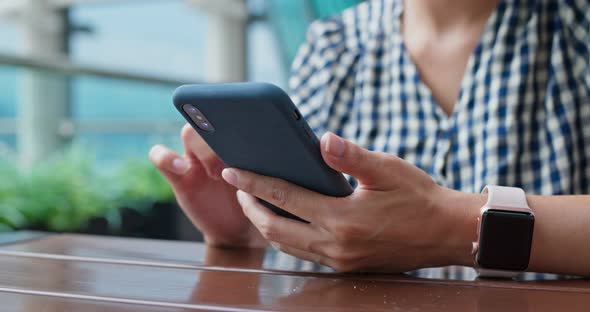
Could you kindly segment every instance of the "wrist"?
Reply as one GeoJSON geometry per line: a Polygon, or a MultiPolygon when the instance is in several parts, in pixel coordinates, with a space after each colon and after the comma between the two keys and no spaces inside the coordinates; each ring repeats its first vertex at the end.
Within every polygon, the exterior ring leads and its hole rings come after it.
{"type": "Polygon", "coordinates": [[[439,202],[446,218],[445,219],[446,235],[441,235],[440,240],[440,245],[442,249],[441,255],[444,265],[449,265],[474,266],[474,257],[472,254],[472,243],[476,239],[477,221],[480,214],[480,209],[485,205],[487,197],[485,194],[478,194],[466,193],[443,188],[444,193],[440,198],[439,202]]]}

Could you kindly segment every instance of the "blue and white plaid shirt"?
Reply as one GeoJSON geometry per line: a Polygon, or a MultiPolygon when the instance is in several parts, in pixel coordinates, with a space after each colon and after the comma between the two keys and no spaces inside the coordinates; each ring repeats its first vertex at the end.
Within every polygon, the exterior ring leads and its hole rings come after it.
{"type": "MultiPolygon", "coordinates": [[[[403,7],[403,0],[376,0],[363,3],[332,18],[313,23],[294,63],[290,87],[292,98],[317,134],[330,130],[366,148],[398,155],[427,172],[438,184],[465,192],[480,192],[486,184],[517,186],[532,194],[590,194],[590,2],[586,0],[502,0],[488,21],[484,32],[468,63],[462,82],[459,98],[450,117],[437,105],[430,90],[422,80],[404,45],[400,24],[403,7]]],[[[452,267],[435,272],[439,278],[475,278],[475,271],[452,267]]],[[[555,278],[554,275],[527,273],[521,279],[555,278]]],[[[433,271],[419,270],[411,274],[427,278],[433,271]]]]}
{"type": "Polygon", "coordinates": [[[376,0],[363,3],[332,18],[313,23],[294,63],[290,89],[293,99],[316,132],[332,131],[370,149],[398,155],[427,172],[441,185],[466,192],[480,192],[486,184],[517,186],[532,194],[573,194],[590,193],[590,3],[586,0],[503,0],[491,16],[476,49],[471,56],[461,86],[460,96],[450,117],[434,101],[431,91],[422,80],[404,45],[400,26],[403,4],[402,0],[376,0]]]}

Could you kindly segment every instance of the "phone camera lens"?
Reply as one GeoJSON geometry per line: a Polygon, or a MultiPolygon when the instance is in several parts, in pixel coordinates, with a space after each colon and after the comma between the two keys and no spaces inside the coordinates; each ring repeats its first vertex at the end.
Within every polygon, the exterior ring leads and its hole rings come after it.
{"type": "Polygon", "coordinates": [[[185,104],[182,109],[183,109],[193,123],[193,125],[204,131],[210,132],[214,132],[215,130],[213,126],[206,117],[199,109],[194,106],[190,104],[185,104]]]}
{"type": "Polygon", "coordinates": [[[196,120],[196,125],[202,130],[209,132],[214,132],[215,130],[211,124],[206,120],[200,121],[196,120]]]}

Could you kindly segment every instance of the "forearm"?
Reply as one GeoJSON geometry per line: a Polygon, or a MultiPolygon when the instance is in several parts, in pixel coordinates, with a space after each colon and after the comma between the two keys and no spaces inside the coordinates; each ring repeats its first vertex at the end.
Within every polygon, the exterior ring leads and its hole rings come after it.
{"type": "Polygon", "coordinates": [[[529,271],[555,273],[590,276],[590,196],[528,196],[528,202],[535,214],[535,225],[529,271]]]}
{"type": "MultiPolygon", "coordinates": [[[[570,274],[575,275],[590,276],[590,196],[539,196],[529,195],[527,200],[535,215],[535,221],[532,248],[528,271],[547,273],[570,274]]],[[[482,194],[465,194],[457,195],[456,191],[449,202],[454,203],[456,218],[454,237],[461,237],[459,248],[455,248],[453,256],[455,257],[451,264],[474,266],[474,256],[470,254],[469,248],[475,237],[480,209],[486,201],[487,196],[482,194]]]]}

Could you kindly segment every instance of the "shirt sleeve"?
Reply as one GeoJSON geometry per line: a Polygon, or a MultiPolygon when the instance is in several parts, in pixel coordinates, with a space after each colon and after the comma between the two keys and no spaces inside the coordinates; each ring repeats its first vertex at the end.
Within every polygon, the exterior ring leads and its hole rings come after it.
{"type": "Polygon", "coordinates": [[[352,100],[353,86],[353,74],[356,57],[346,45],[345,31],[341,17],[335,17],[330,19],[317,21],[311,24],[306,35],[306,40],[299,49],[293,64],[289,84],[289,92],[293,101],[316,134],[320,136],[327,131],[341,133],[342,123],[342,106],[349,105],[352,100]]]}
{"type": "Polygon", "coordinates": [[[577,5],[578,10],[577,14],[576,22],[581,29],[577,32],[583,33],[582,43],[586,45],[586,52],[588,64],[585,77],[585,82],[587,87],[590,88],[590,1],[586,0],[577,0],[578,6],[577,5]]]}
{"type": "Polygon", "coordinates": [[[584,53],[586,58],[586,69],[584,75],[586,87],[590,88],[590,1],[586,0],[563,0],[562,5],[559,9],[559,13],[561,14],[562,20],[568,27],[567,28],[573,39],[577,42],[575,47],[578,53],[584,53]]]}

